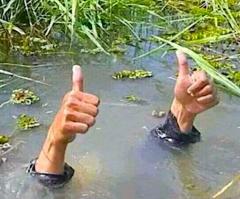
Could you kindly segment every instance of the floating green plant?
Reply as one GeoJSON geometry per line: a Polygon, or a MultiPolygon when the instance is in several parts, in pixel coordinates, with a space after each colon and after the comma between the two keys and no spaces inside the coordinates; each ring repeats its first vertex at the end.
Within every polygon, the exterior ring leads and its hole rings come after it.
{"type": "Polygon", "coordinates": [[[18,116],[17,121],[17,127],[22,130],[28,130],[28,129],[40,126],[39,122],[38,121],[35,117],[29,116],[25,114],[22,114],[18,116]]]}
{"type": "Polygon", "coordinates": [[[124,54],[126,51],[126,49],[121,48],[117,46],[115,46],[113,47],[108,50],[110,53],[117,54],[124,54]]]}
{"type": "Polygon", "coordinates": [[[13,90],[12,93],[10,100],[13,104],[21,104],[30,105],[35,103],[39,101],[40,99],[35,93],[29,90],[19,89],[15,90],[13,90]]]}
{"type": "Polygon", "coordinates": [[[228,75],[227,76],[228,78],[240,87],[240,71],[230,71],[228,75]]]}
{"type": "Polygon", "coordinates": [[[56,50],[57,45],[55,44],[50,43],[50,41],[42,38],[36,37],[24,36],[26,37],[21,36],[23,37],[22,39],[18,39],[18,40],[16,43],[19,45],[15,45],[14,44],[13,49],[23,54],[24,55],[29,55],[40,54],[50,52],[56,50]]]}
{"type": "Polygon", "coordinates": [[[136,104],[143,105],[147,104],[147,101],[143,99],[138,96],[134,95],[128,95],[123,97],[123,101],[130,103],[132,103],[136,104]]]}
{"type": "Polygon", "coordinates": [[[149,78],[153,76],[153,73],[151,71],[143,70],[145,69],[140,69],[138,70],[124,70],[117,72],[115,72],[112,76],[113,78],[117,80],[122,79],[138,79],[149,78]]]}
{"type": "Polygon", "coordinates": [[[126,96],[123,98],[129,102],[137,102],[141,100],[138,96],[133,95],[130,95],[126,96]]]}
{"type": "Polygon", "coordinates": [[[2,135],[0,135],[0,144],[4,144],[9,142],[10,138],[10,137],[2,135]]]}

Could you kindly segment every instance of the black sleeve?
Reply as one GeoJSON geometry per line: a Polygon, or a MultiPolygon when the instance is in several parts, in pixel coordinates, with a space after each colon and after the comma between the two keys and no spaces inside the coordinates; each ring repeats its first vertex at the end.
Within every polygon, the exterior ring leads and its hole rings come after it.
{"type": "Polygon", "coordinates": [[[64,173],[62,174],[54,174],[44,173],[40,173],[35,170],[36,159],[31,161],[26,171],[28,173],[35,178],[42,184],[50,188],[58,188],[62,187],[67,183],[70,181],[74,174],[74,169],[66,163],[65,164],[64,169],[64,173]]]}
{"type": "Polygon", "coordinates": [[[166,119],[164,123],[159,125],[152,130],[151,129],[151,134],[157,141],[169,144],[169,145],[178,147],[181,146],[187,145],[191,143],[195,143],[200,141],[201,137],[201,135],[199,131],[193,126],[193,127],[190,132],[186,133],[181,133],[177,120],[170,110],[169,112],[166,119]]]}

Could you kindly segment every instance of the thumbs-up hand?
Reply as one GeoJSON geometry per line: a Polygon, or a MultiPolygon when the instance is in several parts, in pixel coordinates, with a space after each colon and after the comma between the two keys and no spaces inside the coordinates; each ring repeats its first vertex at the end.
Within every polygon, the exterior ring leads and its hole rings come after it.
{"type": "MultiPolygon", "coordinates": [[[[190,123],[193,122],[195,116],[200,113],[218,104],[217,91],[212,82],[207,76],[205,72],[201,71],[196,71],[191,74],[188,64],[187,59],[184,53],[180,51],[177,51],[177,54],[179,73],[175,87],[174,94],[175,94],[175,98],[171,109],[175,116],[184,115],[189,119],[190,123]]],[[[180,120],[179,118],[179,123],[181,130],[186,131],[192,126],[190,125],[185,125],[186,127],[181,128],[180,120]]]]}
{"type": "Polygon", "coordinates": [[[97,116],[98,112],[99,98],[93,94],[84,93],[83,89],[83,85],[84,81],[83,74],[80,66],[75,65],[73,67],[72,86],[72,90],[64,96],[64,98],[62,102],[61,107],[54,120],[50,127],[49,132],[52,136],[55,142],[62,143],[69,143],[74,139],[76,134],[83,134],[87,132],[90,127],[94,125],[96,116],[97,116]]]}

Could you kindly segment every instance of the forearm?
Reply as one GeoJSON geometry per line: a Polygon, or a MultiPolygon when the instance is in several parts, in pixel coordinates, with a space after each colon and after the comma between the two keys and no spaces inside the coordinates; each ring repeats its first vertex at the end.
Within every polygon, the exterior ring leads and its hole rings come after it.
{"type": "Polygon", "coordinates": [[[66,143],[57,142],[55,141],[53,132],[50,130],[46,139],[43,146],[39,156],[36,162],[36,170],[37,172],[46,173],[57,174],[61,174],[64,172],[65,156],[67,145],[66,143]]]}
{"type": "Polygon", "coordinates": [[[182,133],[187,133],[191,131],[193,127],[193,123],[196,116],[196,114],[193,114],[188,111],[184,108],[182,104],[181,104],[175,99],[174,99],[172,104],[171,109],[172,114],[176,117],[178,125],[182,133]]]}

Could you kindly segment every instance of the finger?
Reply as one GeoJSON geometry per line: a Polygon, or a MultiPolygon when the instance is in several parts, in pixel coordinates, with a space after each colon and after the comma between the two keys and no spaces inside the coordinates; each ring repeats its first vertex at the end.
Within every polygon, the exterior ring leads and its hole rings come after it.
{"type": "Polygon", "coordinates": [[[76,111],[72,111],[70,115],[69,114],[67,119],[70,121],[75,122],[81,123],[89,125],[87,126],[89,127],[93,126],[95,123],[95,117],[92,116],[88,114],[84,113],[80,113],[76,111]]]}
{"type": "Polygon", "coordinates": [[[63,103],[71,103],[73,101],[77,102],[76,101],[76,100],[80,102],[80,101],[84,102],[88,104],[92,104],[94,106],[98,106],[100,102],[99,98],[96,96],[91,94],[80,92],[71,91],[71,92],[64,97],[63,103]]]}
{"type": "Polygon", "coordinates": [[[75,91],[83,91],[84,81],[83,74],[80,66],[76,65],[74,65],[72,71],[73,71],[72,78],[72,90],[75,91]]]}
{"type": "Polygon", "coordinates": [[[73,134],[77,133],[84,134],[88,131],[88,127],[89,128],[87,124],[76,122],[71,122],[71,121],[67,123],[66,126],[67,131],[73,133],[73,134]]]}
{"type": "Polygon", "coordinates": [[[216,91],[214,87],[212,86],[214,85],[208,85],[204,87],[199,91],[200,92],[195,93],[195,97],[199,97],[204,96],[211,94],[215,95],[216,91]]]}
{"type": "Polygon", "coordinates": [[[189,75],[189,68],[187,59],[184,53],[183,52],[178,50],[176,53],[178,62],[179,76],[179,77],[189,75]]]}
{"type": "Polygon", "coordinates": [[[194,78],[194,83],[189,87],[187,91],[189,94],[193,94],[194,95],[201,90],[207,85],[209,84],[209,81],[207,77],[206,73],[202,72],[198,73],[194,73],[192,76],[193,80],[194,78]]]}
{"type": "Polygon", "coordinates": [[[75,99],[91,104],[95,106],[98,106],[100,102],[99,98],[96,96],[91,94],[80,92],[71,92],[64,98],[66,98],[65,103],[70,97],[71,99],[69,100],[75,99]]]}
{"type": "Polygon", "coordinates": [[[93,106],[98,106],[100,102],[99,98],[96,96],[91,94],[85,93],[84,94],[82,98],[83,101],[90,104],[95,105],[93,106]]]}
{"type": "Polygon", "coordinates": [[[216,99],[216,97],[212,94],[207,95],[202,97],[197,98],[197,100],[199,103],[207,105],[208,104],[213,103],[216,99]]]}
{"type": "Polygon", "coordinates": [[[69,106],[69,108],[70,108],[79,112],[88,114],[94,117],[96,117],[98,113],[98,108],[95,106],[94,105],[83,102],[82,101],[74,100],[74,102],[73,100],[69,106]]]}

